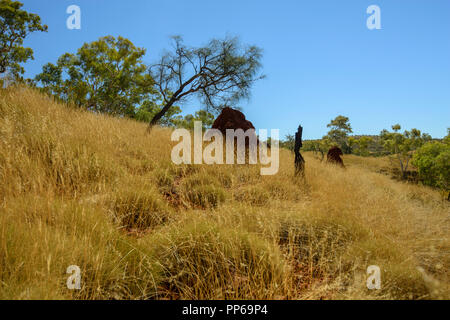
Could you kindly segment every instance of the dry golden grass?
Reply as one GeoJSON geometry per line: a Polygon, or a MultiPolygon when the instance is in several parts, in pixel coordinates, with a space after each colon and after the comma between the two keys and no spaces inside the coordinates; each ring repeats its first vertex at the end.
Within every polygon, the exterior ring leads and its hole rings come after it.
{"type": "Polygon", "coordinates": [[[346,157],[347,170],[322,163],[307,153],[306,180],[294,178],[293,155],[285,150],[280,151],[280,172],[273,176],[260,176],[258,167],[245,165],[175,166],[170,162],[170,129],[155,128],[147,135],[145,124],[85,112],[61,105],[29,88],[15,88],[0,91],[0,299],[347,299],[450,299],[448,271],[450,267],[449,206],[436,191],[421,186],[396,182],[372,169],[384,166],[383,159],[346,157]],[[368,265],[379,265],[382,271],[382,290],[370,292],[364,284],[368,265]],[[82,271],[82,289],[78,291],[67,290],[68,265],[79,265],[82,271]]]}

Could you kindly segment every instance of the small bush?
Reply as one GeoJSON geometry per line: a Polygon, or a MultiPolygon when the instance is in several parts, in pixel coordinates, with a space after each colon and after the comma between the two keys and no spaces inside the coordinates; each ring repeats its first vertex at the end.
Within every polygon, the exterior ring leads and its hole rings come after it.
{"type": "Polygon", "coordinates": [[[170,214],[170,209],[154,190],[140,190],[136,191],[123,191],[117,193],[112,201],[113,205],[113,212],[114,216],[119,222],[120,226],[128,230],[144,230],[164,224],[168,221],[170,214]]]}
{"type": "Polygon", "coordinates": [[[217,177],[221,185],[225,188],[231,188],[233,183],[232,176],[232,175],[226,172],[217,172],[217,177]]]}
{"type": "Polygon", "coordinates": [[[233,177],[232,170],[228,170],[229,168],[225,166],[217,166],[207,165],[209,166],[205,166],[205,170],[204,172],[208,175],[214,177],[214,182],[212,183],[217,183],[223,187],[224,188],[231,188],[233,184],[233,177]]]}
{"type": "Polygon", "coordinates": [[[382,292],[388,292],[391,298],[398,300],[420,300],[432,298],[430,291],[421,273],[417,269],[399,264],[395,265],[388,265],[387,268],[383,268],[381,278],[384,274],[384,282],[382,282],[382,292]]]}
{"type": "Polygon", "coordinates": [[[162,170],[166,170],[168,173],[170,175],[177,179],[192,175],[198,172],[200,167],[197,165],[191,165],[193,164],[187,165],[183,164],[181,165],[177,165],[173,164],[170,160],[165,160],[167,161],[161,161],[160,165],[159,163],[159,168],[162,170]]]}
{"type": "Polygon", "coordinates": [[[250,186],[252,187],[248,187],[237,190],[234,196],[235,200],[250,203],[251,205],[258,206],[262,206],[267,205],[270,199],[270,194],[263,188],[259,186],[250,186]]]}
{"type": "Polygon", "coordinates": [[[286,183],[286,181],[278,180],[272,180],[265,184],[264,187],[270,194],[271,198],[282,200],[299,200],[301,197],[301,190],[292,183],[286,183]]]}
{"type": "Polygon", "coordinates": [[[219,181],[215,178],[205,173],[197,173],[187,178],[183,181],[182,188],[182,192],[184,197],[190,204],[194,206],[198,206],[202,208],[213,208],[217,207],[220,203],[224,202],[226,197],[226,193],[220,185],[219,181]]]}
{"type": "Polygon", "coordinates": [[[426,185],[440,188],[444,190],[450,190],[450,144],[448,144],[437,142],[431,142],[426,144],[416,151],[413,158],[413,165],[418,168],[420,180],[426,185]]]}
{"type": "Polygon", "coordinates": [[[175,188],[174,184],[175,180],[175,175],[169,170],[162,169],[158,169],[155,173],[156,182],[159,188],[160,192],[164,194],[173,193],[175,192],[175,188]]]}
{"type": "Polygon", "coordinates": [[[361,234],[355,234],[355,228],[351,227],[346,227],[336,222],[323,220],[325,218],[310,220],[304,220],[292,217],[283,220],[280,225],[278,242],[288,259],[292,263],[293,271],[297,276],[293,278],[295,282],[295,286],[302,290],[306,289],[314,283],[326,283],[331,284],[335,281],[341,286],[346,285],[351,280],[350,271],[353,263],[351,259],[346,259],[345,251],[361,234]]]}
{"type": "Polygon", "coordinates": [[[225,201],[225,193],[223,189],[219,187],[212,185],[197,185],[188,190],[184,191],[185,196],[189,202],[195,206],[199,206],[203,208],[215,208],[221,203],[225,201]]]}
{"type": "MultiPolygon", "coordinates": [[[[418,300],[438,298],[440,292],[433,292],[431,284],[427,284],[424,277],[414,263],[407,258],[408,256],[403,247],[387,239],[380,239],[368,238],[362,241],[359,241],[349,248],[348,257],[353,258],[357,266],[357,270],[366,277],[367,266],[372,265],[380,266],[381,276],[381,289],[368,292],[372,297],[384,299],[407,300],[418,300]],[[360,259],[354,259],[357,255],[360,259]]],[[[366,285],[363,285],[362,290],[367,293],[366,285]]],[[[438,287],[433,288],[438,290],[438,287]]]]}
{"type": "Polygon", "coordinates": [[[237,174],[237,179],[238,183],[243,183],[243,184],[251,182],[252,180],[257,179],[257,177],[254,173],[249,171],[250,170],[239,170],[237,174]]]}
{"type": "Polygon", "coordinates": [[[183,183],[186,187],[193,187],[199,185],[213,185],[218,186],[221,184],[220,183],[216,177],[211,174],[209,174],[206,172],[200,172],[195,174],[194,174],[186,178],[183,183]]]}

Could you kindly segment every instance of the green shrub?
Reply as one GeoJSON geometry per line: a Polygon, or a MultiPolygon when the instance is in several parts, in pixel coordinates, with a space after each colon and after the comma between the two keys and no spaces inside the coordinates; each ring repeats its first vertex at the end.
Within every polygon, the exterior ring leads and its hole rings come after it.
{"type": "Polygon", "coordinates": [[[446,190],[450,190],[450,144],[448,144],[437,142],[431,142],[426,144],[416,151],[413,158],[413,165],[417,167],[419,172],[419,177],[424,184],[440,188],[446,190]]]}

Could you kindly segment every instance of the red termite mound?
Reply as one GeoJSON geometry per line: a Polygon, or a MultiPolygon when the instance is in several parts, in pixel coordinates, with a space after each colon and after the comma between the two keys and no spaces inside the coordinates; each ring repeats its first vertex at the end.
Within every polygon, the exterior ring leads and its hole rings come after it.
{"type": "Polygon", "coordinates": [[[342,159],[341,158],[341,157],[343,154],[342,150],[340,148],[336,147],[331,147],[333,148],[329,149],[327,156],[327,163],[337,164],[338,165],[342,167],[345,167],[342,159]]]}
{"type": "MultiPolygon", "coordinates": [[[[236,130],[241,129],[245,132],[250,129],[256,130],[250,121],[246,120],[245,115],[241,112],[237,110],[233,109],[229,107],[225,107],[217,118],[212,125],[212,129],[216,129],[220,131],[226,138],[226,130],[231,129],[236,130]]],[[[245,139],[245,146],[248,147],[249,145],[249,139],[245,139]]],[[[257,144],[259,144],[259,141],[256,137],[257,144]]],[[[253,134],[256,136],[256,133],[253,134]]]]}
{"type": "Polygon", "coordinates": [[[241,112],[237,110],[227,107],[225,107],[217,118],[212,125],[212,129],[216,129],[221,130],[222,134],[226,135],[226,129],[235,129],[233,130],[241,129],[245,131],[249,129],[255,129],[253,125],[250,121],[246,120],[245,115],[241,112]]]}

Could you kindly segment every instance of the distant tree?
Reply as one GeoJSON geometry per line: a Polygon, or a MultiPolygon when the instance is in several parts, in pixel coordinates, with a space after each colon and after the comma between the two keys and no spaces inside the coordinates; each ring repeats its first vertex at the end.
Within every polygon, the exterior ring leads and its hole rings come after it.
{"type": "Polygon", "coordinates": [[[0,74],[6,73],[7,69],[14,78],[19,78],[20,75],[24,73],[24,69],[20,64],[25,62],[30,59],[34,59],[33,54],[33,50],[30,48],[23,47],[23,40],[31,33],[37,31],[47,32],[48,27],[41,24],[41,19],[38,15],[30,13],[21,9],[23,4],[17,1],[7,0],[0,0],[0,74]]]}
{"type": "Polygon", "coordinates": [[[352,150],[352,152],[358,155],[365,156],[369,155],[369,145],[374,141],[371,137],[361,136],[363,137],[356,138],[352,137],[348,138],[348,142],[350,147],[352,150]]]}
{"type": "Polygon", "coordinates": [[[317,142],[314,140],[305,140],[304,142],[303,140],[303,145],[302,150],[306,152],[316,152],[316,150],[315,146],[317,142]]]}
{"type": "Polygon", "coordinates": [[[357,138],[353,137],[349,137],[348,140],[349,147],[351,148],[353,154],[359,154],[359,143],[357,138]]]}
{"type": "Polygon", "coordinates": [[[403,178],[406,178],[406,174],[408,170],[410,161],[413,155],[413,151],[421,147],[425,143],[431,140],[431,136],[427,134],[421,134],[421,131],[417,129],[413,129],[410,131],[405,131],[403,134],[399,132],[401,130],[401,126],[397,124],[397,125],[392,126],[393,132],[391,132],[384,130],[380,133],[380,137],[383,145],[386,151],[390,154],[395,156],[399,165],[401,172],[403,178]]]}
{"type": "Polygon", "coordinates": [[[332,145],[332,144],[326,135],[322,139],[318,140],[307,140],[303,142],[303,150],[306,151],[311,151],[316,155],[320,154],[320,158],[318,158],[322,161],[324,160],[325,156],[332,145]]]}
{"type": "MultiPolygon", "coordinates": [[[[305,152],[312,152],[316,153],[319,152],[320,146],[320,140],[304,140],[303,143],[301,150],[305,152]]],[[[295,136],[289,134],[285,136],[285,138],[280,144],[281,147],[294,151],[295,143],[295,136]]]]}
{"type": "Polygon", "coordinates": [[[322,162],[329,150],[333,144],[329,139],[328,136],[324,136],[322,139],[318,140],[307,140],[303,141],[303,145],[302,150],[306,152],[313,152],[315,156],[316,155],[320,154],[319,158],[322,162]]]}
{"type": "Polygon", "coordinates": [[[150,67],[150,74],[155,79],[157,88],[162,97],[163,107],[153,118],[150,122],[150,126],[154,125],[176,104],[194,95],[198,96],[208,112],[220,109],[224,106],[233,104],[242,98],[248,97],[253,83],[264,76],[258,74],[261,64],[261,49],[255,46],[243,47],[236,38],[227,38],[223,40],[212,39],[206,46],[198,48],[189,47],[184,44],[182,38],[173,36],[173,50],[164,54],[158,62],[150,67]]]}
{"type": "Polygon", "coordinates": [[[392,126],[392,130],[395,132],[397,132],[401,130],[401,126],[400,124],[396,124],[392,126]]]}
{"type": "Polygon", "coordinates": [[[200,110],[194,113],[194,115],[190,114],[187,115],[183,118],[175,121],[177,127],[179,127],[189,129],[194,129],[194,121],[198,121],[202,122],[202,127],[203,129],[207,129],[211,127],[213,123],[215,118],[213,114],[210,113],[205,110],[200,110]]]}
{"type": "Polygon", "coordinates": [[[144,109],[152,105],[159,98],[157,92],[154,88],[154,82],[142,60],[146,49],[135,47],[131,41],[122,37],[115,38],[111,36],[107,36],[91,43],[86,43],[74,54],[66,53],[59,58],[56,64],[48,63],[43,68],[43,72],[37,75],[35,80],[43,86],[44,90],[58,97],[64,101],[71,102],[78,106],[92,111],[135,118],[138,107],[144,105],[144,109]]]}
{"type": "Polygon", "coordinates": [[[321,157],[321,161],[323,161],[330,148],[334,145],[334,142],[330,140],[331,139],[327,136],[324,136],[319,142],[316,146],[318,153],[320,153],[321,157]]]}
{"type": "Polygon", "coordinates": [[[333,143],[340,148],[341,148],[344,153],[351,153],[351,149],[348,140],[348,134],[353,133],[351,126],[349,122],[349,118],[341,115],[339,115],[328,124],[327,127],[332,129],[327,133],[327,139],[333,143]]]}
{"type": "Polygon", "coordinates": [[[289,150],[294,151],[295,143],[295,136],[290,134],[286,135],[284,140],[280,143],[280,146],[289,150]]]}
{"type": "Polygon", "coordinates": [[[363,136],[358,140],[359,144],[358,144],[359,146],[360,154],[364,156],[368,156],[369,154],[369,145],[374,141],[373,139],[369,137],[363,136]]]}

